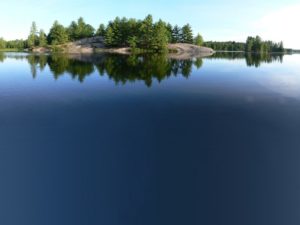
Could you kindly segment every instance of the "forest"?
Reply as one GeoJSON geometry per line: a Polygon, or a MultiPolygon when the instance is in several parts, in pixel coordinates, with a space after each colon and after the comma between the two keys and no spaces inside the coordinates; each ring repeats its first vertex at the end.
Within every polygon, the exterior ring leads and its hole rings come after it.
{"type": "Polygon", "coordinates": [[[65,27],[56,20],[47,35],[42,29],[38,30],[35,22],[33,22],[27,40],[23,40],[5,41],[4,39],[0,39],[0,48],[31,49],[35,47],[45,47],[51,45],[59,45],[85,38],[97,36],[103,36],[107,47],[130,47],[133,49],[145,49],[157,52],[166,50],[169,43],[184,43],[195,44],[201,46],[203,43],[203,37],[199,34],[194,36],[191,26],[187,24],[181,27],[177,25],[174,26],[162,20],[155,22],[154,23],[152,15],[148,15],[145,19],[141,20],[116,17],[113,21],[111,21],[106,25],[101,23],[97,30],[91,25],[86,23],[81,16],[77,21],[72,21],[68,27],[65,27]]]}
{"type": "Polygon", "coordinates": [[[276,43],[271,41],[263,41],[261,37],[248,37],[245,43],[241,42],[232,42],[234,41],[222,42],[210,41],[204,42],[203,38],[200,34],[194,35],[192,27],[188,24],[181,27],[177,25],[173,25],[162,20],[154,22],[152,15],[148,15],[145,19],[141,20],[130,18],[121,18],[117,17],[106,25],[101,23],[96,30],[92,25],[86,23],[81,16],[77,21],[72,21],[69,26],[65,27],[56,20],[47,35],[43,29],[38,30],[36,23],[33,22],[27,40],[18,40],[6,41],[0,37],[0,49],[32,49],[36,47],[43,47],[61,45],[74,41],[95,36],[100,36],[104,37],[104,43],[106,47],[129,47],[133,50],[145,50],[153,52],[159,52],[166,51],[169,43],[188,43],[211,48],[217,51],[238,51],[258,53],[285,52],[283,42],[276,43]]]}
{"type": "Polygon", "coordinates": [[[248,37],[245,43],[241,42],[218,42],[212,41],[204,42],[203,46],[211,48],[217,51],[239,51],[251,53],[265,53],[276,52],[280,53],[281,52],[285,52],[286,50],[284,49],[283,42],[276,43],[272,41],[263,41],[261,37],[259,36],[255,36],[257,37],[248,37]]]}

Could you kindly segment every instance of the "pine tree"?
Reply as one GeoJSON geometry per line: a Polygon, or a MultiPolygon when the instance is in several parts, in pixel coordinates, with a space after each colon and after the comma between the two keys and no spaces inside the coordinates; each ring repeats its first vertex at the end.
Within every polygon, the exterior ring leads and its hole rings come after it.
{"type": "Polygon", "coordinates": [[[2,38],[0,38],[0,49],[2,49],[6,48],[6,43],[4,39],[2,38]]]}
{"type": "Polygon", "coordinates": [[[181,30],[177,24],[173,29],[172,32],[172,38],[171,42],[173,43],[177,43],[181,41],[181,30]]]}
{"type": "Polygon", "coordinates": [[[163,21],[161,20],[155,24],[153,29],[154,33],[153,40],[151,48],[152,49],[156,51],[164,51],[167,49],[168,41],[168,31],[163,21]]]}
{"type": "Polygon", "coordinates": [[[248,37],[246,43],[246,51],[248,52],[252,52],[253,51],[254,39],[252,37],[248,37]]]}
{"type": "Polygon", "coordinates": [[[42,47],[46,46],[47,44],[47,38],[44,31],[41,29],[39,33],[39,46],[42,47]]]}
{"type": "Polygon", "coordinates": [[[142,22],[139,33],[140,33],[140,43],[142,48],[146,49],[150,49],[152,45],[153,39],[153,17],[150,15],[148,15],[142,22]]]}
{"type": "Polygon", "coordinates": [[[100,24],[100,25],[96,33],[97,36],[101,36],[104,37],[106,32],[106,29],[104,24],[100,24]]]}
{"type": "Polygon", "coordinates": [[[172,37],[173,27],[169,22],[166,26],[167,32],[168,42],[170,42],[171,43],[173,38],[172,37]]]}
{"type": "Polygon", "coordinates": [[[58,23],[58,21],[55,21],[51,29],[50,30],[48,37],[48,41],[53,45],[62,44],[66,43],[68,40],[68,35],[67,31],[63,26],[58,23]]]}
{"type": "Polygon", "coordinates": [[[127,43],[128,41],[128,43],[130,47],[133,52],[136,50],[137,46],[137,37],[135,36],[131,36],[133,37],[129,37],[127,43]]]}
{"type": "Polygon", "coordinates": [[[84,38],[92,37],[94,35],[95,29],[90,25],[85,23],[84,19],[81,17],[76,21],[78,22],[72,21],[72,22],[68,28],[68,33],[71,40],[78,40],[84,38]]]}
{"type": "Polygon", "coordinates": [[[113,29],[109,26],[106,31],[105,38],[105,45],[110,47],[113,46],[114,42],[114,36],[113,29]]]}
{"type": "Polygon", "coordinates": [[[32,22],[32,27],[31,25],[30,33],[28,37],[28,47],[31,48],[35,46],[36,46],[37,39],[36,37],[37,31],[37,27],[35,22],[32,22]]]}
{"type": "Polygon", "coordinates": [[[182,31],[182,40],[180,40],[184,43],[187,43],[192,44],[193,42],[193,32],[191,27],[188,23],[187,25],[183,26],[182,31]]]}
{"type": "Polygon", "coordinates": [[[78,34],[77,29],[78,31],[78,26],[76,22],[74,21],[73,20],[68,28],[68,33],[70,40],[72,40],[73,41],[78,39],[78,34]]]}
{"type": "Polygon", "coordinates": [[[284,52],[284,50],[285,52],[284,47],[282,40],[279,44],[279,50],[280,52],[284,52]]]}

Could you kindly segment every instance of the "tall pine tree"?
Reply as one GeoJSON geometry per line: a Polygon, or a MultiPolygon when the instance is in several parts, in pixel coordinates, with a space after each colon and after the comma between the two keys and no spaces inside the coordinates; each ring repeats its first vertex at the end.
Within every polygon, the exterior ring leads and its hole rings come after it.
{"type": "Polygon", "coordinates": [[[193,32],[191,26],[188,24],[182,27],[182,38],[181,42],[186,43],[192,44],[193,42],[193,32]]]}

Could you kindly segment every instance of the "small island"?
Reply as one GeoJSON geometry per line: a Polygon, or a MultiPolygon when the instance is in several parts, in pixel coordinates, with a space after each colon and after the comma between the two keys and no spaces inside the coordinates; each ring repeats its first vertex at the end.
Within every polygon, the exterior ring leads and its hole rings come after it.
{"type": "Polygon", "coordinates": [[[154,21],[152,15],[148,15],[145,19],[141,20],[130,18],[121,18],[117,17],[106,25],[101,23],[97,30],[91,25],[86,23],[81,16],[77,21],[72,21],[70,25],[66,28],[56,20],[47,35],[43,29],[38,31],[36,23],[33,21],[27,40],[18,40],[6,41],[0,37],[0,48],[3,51],[13,51],[17,50],[41,53],[57,52],[74,54],[111,53],[124,54],[159,53],[168,53],[170,57],[183,59],[197,57],[202,57],[211,55],[216,51],[233,51],[251,53],[267,54],[274,53],[289,53],[293,50],[284,48],[283,42],[276,43],[271,41],[263,41],[261,37],[248,37],[246,42],[226,42],[204,41],[201,34],[194,35],[192,27],[188,24],[181,27],[177,25],[173,25],[162,20],[154,21]]]}

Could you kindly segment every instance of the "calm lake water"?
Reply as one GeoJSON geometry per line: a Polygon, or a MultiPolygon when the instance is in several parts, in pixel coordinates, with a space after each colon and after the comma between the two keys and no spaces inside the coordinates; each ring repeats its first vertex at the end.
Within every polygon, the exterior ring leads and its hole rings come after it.
{"type": "Polygon", "coordinates": [[[23,53],[0,53],[0,224],[7,225],[153,225],[300,225],[300,55],[293,55],[265,57],[237,54],[220,54],[203,59],[183,60],[173,60],[157,55],[140,57],[132,56],[64,56],[60,55],[46,56],[30,55],[23,53]]]}

